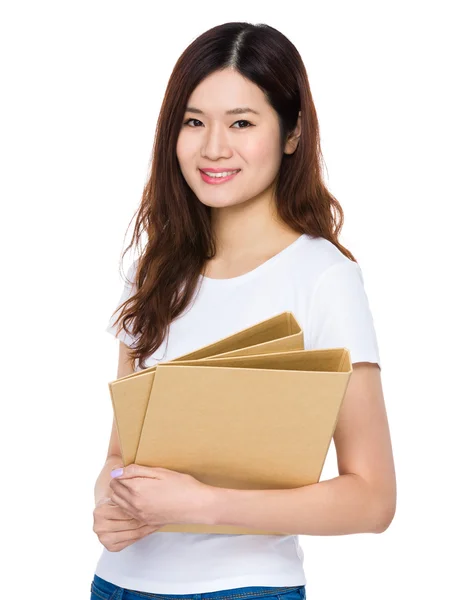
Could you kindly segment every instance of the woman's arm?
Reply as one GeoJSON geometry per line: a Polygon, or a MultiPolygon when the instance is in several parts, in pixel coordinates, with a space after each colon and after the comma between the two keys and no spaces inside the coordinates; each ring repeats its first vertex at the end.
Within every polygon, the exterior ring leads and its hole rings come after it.
{"type": "Polygon", "coordinates": [[[340,535],[358,533],[381,533],[387,529],[394,517],[396,506],[396,478],[388,422],[383,395],[379,367],[372,363],[356,363],[345,394],[334,436],[340,477],[298,488],[285,490],[241,490],[213,488],[209,512],[205,517],[206,522],[223,525],[227,524],[283,532],[287,534],[322,535],[340,535]]]}

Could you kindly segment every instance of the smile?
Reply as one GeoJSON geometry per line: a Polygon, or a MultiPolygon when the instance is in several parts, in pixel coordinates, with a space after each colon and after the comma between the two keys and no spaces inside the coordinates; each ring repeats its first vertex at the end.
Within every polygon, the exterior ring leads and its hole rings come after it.
{"type": "Polygon", "coordinates": [[[224,174],[218,173],[210,176],[200,170],[200,174],[203,180],[207,183],[215,185],[223,183],[228,181],[234,178],[240,171],[234,172],[230,172],[230,174],[222,175],[224,174]]]}

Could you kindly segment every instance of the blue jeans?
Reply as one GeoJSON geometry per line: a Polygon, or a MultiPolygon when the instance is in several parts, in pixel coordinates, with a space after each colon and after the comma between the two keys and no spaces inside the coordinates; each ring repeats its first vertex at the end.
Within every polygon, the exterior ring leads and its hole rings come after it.
{"type": "Polygon", "coordinates": [[[115,585],[95,575],[94,576],[91,586],[91,595],[90,600],[142,600],[146,598],[151,598],[155,600],[254,600],[306,600],[306,586],[281,587],[252,586],[195,594],[176,595],[172,594],[157,594],[130,590],[115,585]]]}

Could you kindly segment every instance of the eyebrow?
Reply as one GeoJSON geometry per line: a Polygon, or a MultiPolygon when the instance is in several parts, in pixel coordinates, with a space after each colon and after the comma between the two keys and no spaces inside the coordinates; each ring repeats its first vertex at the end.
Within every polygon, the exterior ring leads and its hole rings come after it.
{"type": "MultiPolygon", "coordinates": [[[[249,107],[239,107],[226,111],[225,114],[228,115],[235,115],[248,113],[252,113],[257,115],[261,114],[260,113],[249,107]]],[[[191,113],[204,115],[205,113],[199,109],[191,106],[190,106],[186,108],[185,112],[191,112],[191,113]]]]}

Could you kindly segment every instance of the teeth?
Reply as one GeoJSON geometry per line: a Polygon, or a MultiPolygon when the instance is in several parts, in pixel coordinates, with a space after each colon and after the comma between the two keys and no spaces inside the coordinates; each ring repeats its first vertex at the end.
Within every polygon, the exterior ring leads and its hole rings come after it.
{"type": "Polygon", "coordinates": [[[203,171],[210,177],[218,178],[222,177],[225,177],[238,172],[240,170],[237,170],[233,171],[226,172],[220,173],[210,173],[206,171],[203,171]]]}

